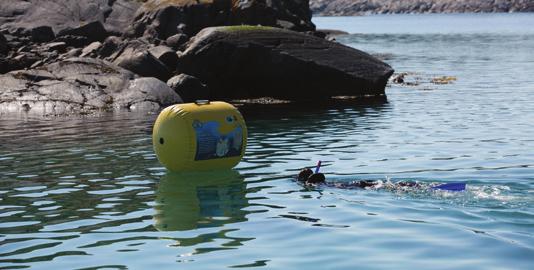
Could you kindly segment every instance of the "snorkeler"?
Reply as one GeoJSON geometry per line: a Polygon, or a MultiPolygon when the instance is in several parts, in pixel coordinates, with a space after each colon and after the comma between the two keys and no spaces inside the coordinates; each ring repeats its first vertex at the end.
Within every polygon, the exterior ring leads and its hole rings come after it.
{"type": "MultiPolygon", "coordinates": [[[[326,184],[326,178],[323,174],[318,172],[314,173],[310,168],[305,168],[300,171],[297,177],[297,180],[307,185],[315,185],[326,184]]],[[[351,182],[349,187],[349,182],[342,187],[366,188],[379,186],[377,185],[382,184],[378,181],[364,180],[359,181],[351,182]]],[[[419,184],[412,182],[398,182],[402,186],[416,186],[419,184]]]]}
{"type": "MultiPolygon", "coordinates": [[[[334,186],[334,187],[350,189],[355,188],[379,188],[384,186],[384,182],[380,181],[366,180],[354,181],[347,183],[327,183],[325,175],[319,172],[320,164],[319,161],[315,172],[308,168],[305,168],[300,171],[296,178],[300,182],[310,186],[325,185],[334,186]]],[[[452,191],[461,191],[465,190],[466,184],[464,183],[449,183],[433,185],[423,185],[422,183],[401,181],[394,183],[388,183],[387,187],[388,189],[405,188],[425,188],[452,191]]]]}

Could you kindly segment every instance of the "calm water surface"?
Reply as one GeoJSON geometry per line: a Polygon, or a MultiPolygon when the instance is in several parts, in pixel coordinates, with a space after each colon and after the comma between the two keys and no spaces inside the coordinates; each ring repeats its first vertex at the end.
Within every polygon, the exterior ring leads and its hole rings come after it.
{"type": "Polygon", "coordinates": [[[40,119],[29,116],[0,116],[0,269],[213,269],[262,267],[277,269],[530,269],[534,264],[534,31],[534,16],[529,14],[501,15],[406,15],[315,19],[320,28],[341,28],[354,34],[337,38],[340,42],[383,57],[399,72],[405,72],[408,85],[391,84],[387,89],[388,102],[369,105],[350,105],[316,109],[272,110],[245,114],[250,131],[249,146],[245,160],[235,170],[202,175],[168,174],[157,161],[151,147],[151,128],[156,115],[119,114],[95,118],[40,119]],[[331,181],[349,181],[359,179],[437,182],[467,181],[468,191],[460,193],[409,191],[346,190],[331,188],[306,189],[290,179],[300,167],[313,164],[319,159],[324,161],[324,171],[331,181]],[[433,84],[431,79],[444,76],[456,77],[451,84],[433,84]]]}

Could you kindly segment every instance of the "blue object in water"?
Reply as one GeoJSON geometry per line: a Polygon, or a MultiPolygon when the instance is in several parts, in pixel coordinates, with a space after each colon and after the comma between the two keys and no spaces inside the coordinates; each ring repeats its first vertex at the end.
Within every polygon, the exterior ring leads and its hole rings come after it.
{"type": "Polygon", "coordinates": [[[466,183],[445,183],[447,184],[443,184],[436,186],[432,187],[432,189],[436,189],[450,191],[464,191],[466,188],[466,183]]]}
{"type": "Polygon", "coordinates": [[[321,165],[322,162],[319,160],[316,167],[315,172],[315,174],[319,173],[319,172],[321,165]]]}

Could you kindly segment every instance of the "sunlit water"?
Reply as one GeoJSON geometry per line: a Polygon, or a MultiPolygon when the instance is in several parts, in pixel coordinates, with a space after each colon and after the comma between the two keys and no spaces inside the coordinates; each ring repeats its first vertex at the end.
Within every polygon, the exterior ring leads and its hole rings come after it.
{"type": "Polygon", "coordinates": [[[20,116],[2,116],[0,123],[0,268],[67,269],[217,269],[232,267],[264,267],[276,269],[531,269],[534,264],[534,100],[534,15],[406,15],[316,19],[320,28],[341,28],[357,34],[336,38],[341,42],[383,57],[399,72],[408,72],[406,79],[418,85],[391,84],[387,89],[388,102],[369,105],[347,105],[323,108],[280,109],[244,112],[250,135],[246,157],[236,170],[213,174],[179,175],[168,174],[157,161],[151,146],[151,128],[156,115],[120,114],[100,117],[45,119],[20,116]],[[466,192],[454,193],[411,190],[399,191],[322,188],[304,188],[290,179],[301,167],[312,165],[321,159],[329,181],[340,182],[365,179],[374,180],[440,182],[466,181],[469,185],[466,192]],[[457,80],[444,85],[430,83],[431,78],[453,75],[457,80]]]}

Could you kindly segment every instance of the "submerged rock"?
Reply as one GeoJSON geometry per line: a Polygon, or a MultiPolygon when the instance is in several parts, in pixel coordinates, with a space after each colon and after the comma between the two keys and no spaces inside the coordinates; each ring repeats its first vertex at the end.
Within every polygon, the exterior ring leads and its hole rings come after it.
{"type": "Polygon", "coordinates": [[[116,66],[106,61],[88,58],[72,58],[32,70],[14,71],[4,75],[0,75],[0,112],[13,112],[28,111],[39,114],[64,114],[89,112],[101,110],[142,109],[156,109],[168,105],[182,102],[181,98],[170,88],[165,83],[153,78],[137,78],[133,73],[116,66]]]}
{"type": "Polygon", "coordinates": [[[298,100],[339,96],[377,96],[384,95],[384,89],[389,77],[393,74],[393,70],[389,65],[366,53],[346,46],[309,35],[271,27],[238,26],[207,28],[191,39],[188,47],[179,61],[179,71],[197,77],[210,86],[210,99],[224,99],[270,97],[282,99],[298,100]]]}

